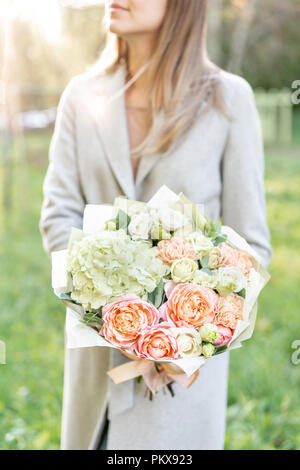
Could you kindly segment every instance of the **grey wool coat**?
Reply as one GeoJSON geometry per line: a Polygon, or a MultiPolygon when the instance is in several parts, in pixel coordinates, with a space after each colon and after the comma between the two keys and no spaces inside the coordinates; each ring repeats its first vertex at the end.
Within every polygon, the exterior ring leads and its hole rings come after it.
{"type": "MultiPolygon", "coordinates": [[[[132,173],[124,94],[111,98],[125,84],[125,67],[121,66],[111,75],[86,73],[73,77],[61,96],[55,128],[49,151],[49,164],[43,186],[44,198],[41,211],[40,227],[45,251],[50,255],[51,251],[66,248],[71,227],[81,228],[85,204],[111,203],[117,195],[126,195],[130,198],[146,201],[164,184],[176,192],[183,192],[196,203],[203,204],[205,213],[216,221],[221,216],[224,224],[231,226],[260,254],[264,265],[268,264],[271,250],[265,216],[265,200],[263,183],[264,163],[260,124],[251,87],[243,78],[224,72],[220,73],[221,88],[230,118],[213,109],[199,116],[186,138],[179,141],[179,145],[166,155],[156,154],[142,156],[135,181],[132,173]]],[[[222,449],[225,431],[228,360],[228,353],[217,356],[204,365],[196,382],[187,390],[174,385],[175,397],[159,392],[151,403],[144,395],[143,387],[137,388],[134,380],[118,385],[113,384],[106,373],[109,368],[126,360],[117,352],[107,348],[96,347],[66,350],[62,422],[61,449],[96,449],[103,426],[106,409],[109,417],[108,449],[156,449],[222,449]]]]}

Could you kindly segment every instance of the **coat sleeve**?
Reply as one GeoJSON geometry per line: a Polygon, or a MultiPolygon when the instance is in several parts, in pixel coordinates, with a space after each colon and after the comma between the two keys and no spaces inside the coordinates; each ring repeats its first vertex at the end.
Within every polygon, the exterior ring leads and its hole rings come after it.
{"type": "Polygon", "coordinates": [[[39,223],[39,228],[42,236],[43,246],[49,257],[53,251],[67,248],[71,227],[82,228],[82,221],[85,202],[80,185],[78,170],[76,150],[75,124],[75,94],[76,82],[73,78],[67,86],[61,96],[57,112],[57,116],[54,131],[50,145],[49,152],[49,163],[43,185],[43,199],[39,223]]]}
{"type": "Polygon", "coordinates": [[[222,161],[222,223],[231,227],[244,237],[247,241],[258,253],[261,257],[262,264],[267,267],[271,257],[272,251],[269,232],[266,220],[265,193],[264,188],[264,155],[260,120],[258,114],[252,89],[248,83],[241,78],[237,77],[237,81],[229,110],[230,120],[228,139],[222,161]]]}

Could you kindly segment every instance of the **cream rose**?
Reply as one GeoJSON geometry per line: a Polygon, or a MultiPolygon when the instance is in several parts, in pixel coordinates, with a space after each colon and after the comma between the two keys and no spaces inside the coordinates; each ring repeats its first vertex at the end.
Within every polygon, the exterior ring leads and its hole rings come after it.
{"type": "Polygon", "coordinates": [[[194,249],[197,254],[202,258],[214,248],[214,246],[211,240],[200,232],[194,232],[189,235],[188,235],[187,239],[190,243],[194,249]]]}
{"type": "Polygon", "coordinates": [[[202,350],[201,341],[201,337],[199,333],[196,329],[192,328],[184,327],[179,328],[173,328],[172,331],[177,341],[178,347],[179,357],[197,357],[201,355],[202,350]]]}
{"type": "Polygon", "coordinates": [[[203,287],[214,289],[216,288],[218,281],[216,273],[213,270],[210,274],[202,270],[197,270],[194,275],[193,280],[193,282],[203,287]]]}
{"type": "Polygon", "coordinates": [[[217,273],[217,278],[218,280],[216,288],[220,295],[225,296],[230,294],[233,292],[239,292],[247,286],[247,279],[245,275],[241,269],[233,266],[229,266],[227,267],[222,267],[218,269],[217,273]]]}
{"type": "Polygon", "coordinates": [[[131,220],[128,226],[128,231],[134,240],[135,239],[148,239],[149,235],[149,233],[152,224],[151,219],[148,213],[144,212],[145,213],[140,213],[132,216],[131,220]]]}
{"type": "Polygon", "coordinates": [[[158,216],[161,223],[164,229],[168,231],[174,231],[185,225],[188,221],[184,215],[178,211],[165,207],[158,210],[158,216]]]}
{"type": "Polygon", "coordinates": [[[178,282],[186,282],[190,281],[193,277],[197,269],[197,264],[194,260],[187,258],[183,258],[177,260],[172,263],[171,270],[171,274],[173,281],[178,282]]]}
{"type": "Polygon", "coordinates": [[[221,250],[217,247],[215,247],[208,253],[209,257],[208,261],[207,266],[209,269],[214,269],[218,267],[220,262],[221,256],[221,250]]]}

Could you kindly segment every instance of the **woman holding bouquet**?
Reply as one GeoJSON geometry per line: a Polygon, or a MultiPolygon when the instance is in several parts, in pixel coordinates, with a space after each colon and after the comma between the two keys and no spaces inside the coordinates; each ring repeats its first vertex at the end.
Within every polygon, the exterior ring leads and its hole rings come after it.
{"type": "MultiPolygon", "coordinates": [[[[193,201],[203,205],[206,215],[215,220],[222,216],[223,223],[232,227],[260,254],[263,264],[267,266],[271,252],[268,229],[266,224],[263,180],[264,164],[260,125],[251,88],[244,79],[219,69],[207,57],[205,39],[207,0],[120,0],[107,3],[108,44],[98,63],[91,70],[72,79],[61,96],[56,124],[49,155],[50,161],[43,187],[44,195],[40,224],[45,249],[47,253],[67,247],[71,226],[81,228],[85,204],[111,203],[117,195],[125,195],[132,199],[147,201],[164,183],[176,193],[182,191],[193,201]]],[[[127,360],[111,348],[96,348],[66,350],[62,431],[62,449],[69,449],[192,449],[223,449],[225,429],[228,362],[228,353],[216,357],[202,368],[198,380],[187,391],[174,384],[175,398],[159,392],[151,402],[145,398],[143,388],[137,388],[133,380],[117,385],[112,383],[106,373],[108,369],[127,360]]]]}

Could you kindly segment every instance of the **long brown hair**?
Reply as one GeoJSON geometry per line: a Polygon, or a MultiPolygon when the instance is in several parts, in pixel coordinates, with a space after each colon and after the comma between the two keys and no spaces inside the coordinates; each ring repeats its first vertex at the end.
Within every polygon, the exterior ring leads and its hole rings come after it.
{"type": "MultiPolygon", "coordinates": [[[[199,114],[214,106],[222,110],[223,105],[218,82],[219,69],[208,59],[206,45],[206,21],[208,0],[168,0],[168,6],[163,23],[158,33],[157,47],[150,60],[147,71],[149,80],[148,84],[152,113],[152,126],[143,143],[136,149],[136,153],[145,154],[156,152],[166,153],[177,140],[178,137],[184,135],[193,125],[199,114]]],[[[107,45],[100,58],[100,63],[104,64],[105,73],[113,73],[119,65],[124,63],[128,66],[129,49],[126,41],[112,33],[108,32],[108,38],[107,45]]]]}

